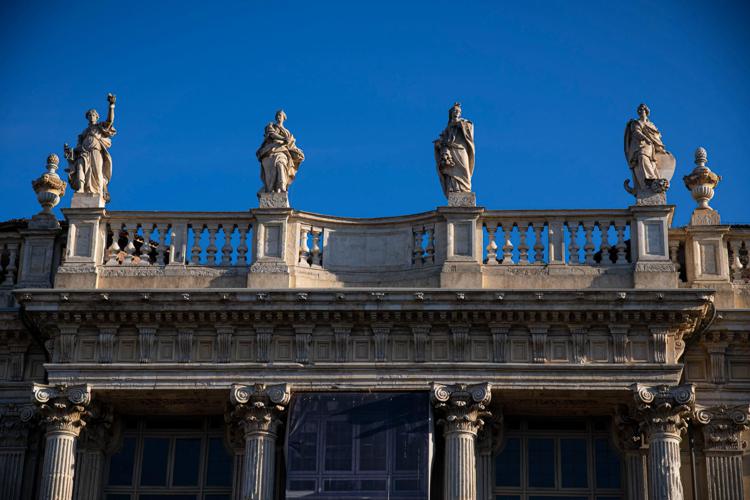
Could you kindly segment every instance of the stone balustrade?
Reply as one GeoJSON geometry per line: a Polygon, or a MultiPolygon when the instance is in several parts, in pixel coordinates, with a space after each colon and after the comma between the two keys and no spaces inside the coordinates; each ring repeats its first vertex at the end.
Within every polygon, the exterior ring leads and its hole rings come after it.
{"type": "Polygon", "coordinates": [[[746,226],[742,227],[732,227],[727,237],[728,243],[728,253],[730,276],[732,281],[738,283],[750,281],[750,227],[746,226]]]}

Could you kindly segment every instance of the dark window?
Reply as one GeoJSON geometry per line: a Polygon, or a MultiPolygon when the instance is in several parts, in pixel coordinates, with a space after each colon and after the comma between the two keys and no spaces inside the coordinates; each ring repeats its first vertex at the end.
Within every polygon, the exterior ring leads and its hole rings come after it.
{"type": "Polygon", "coordinates": [[[555,444],[554,439],[548,438],[528,438],[528,460],[527,464],[528,476],[528,485],[535,487],[555,487],[555,444]]]}
{"type": "Polygon", "coordinates": [[[140,486],[165,486],[167,479],[167,470],[170,440],[166,438],[160,438],[148,437],[143,440],[143,455],[140,486]]]}
{"type": "Polygon", "coordinates": [[[126,486],[132,484],[132,479],[133,475],[136,440],[134,437],[127,437],[123,439],[123,444],[119,451],[112,456],[109,471],[109,477],[108,482],[112,485],[121,485],[126,486]]]}
{"type": "Polygon", "coordinates": [[[560,439],[560,457],[562,488],[586,488],[588,485],[588,473],[587,444],[585,439],[581,438],[576,438],[572,439],[560,439]]]}
{"type": "Polygon", "coordinates": [[[597,488],[620,488],[621,482],[620,458],[616,450],[610,444],[609,439],[603,438],[597,438],[595,442],[596,478],[596,484],[597,488]]]}
{"type": "Polygon", "coordinates": [[[520,438],[508,438],[502,451],[497,457],[495,463],[495,482],[496,486],[521,487],[521,457],[520,438]]]}

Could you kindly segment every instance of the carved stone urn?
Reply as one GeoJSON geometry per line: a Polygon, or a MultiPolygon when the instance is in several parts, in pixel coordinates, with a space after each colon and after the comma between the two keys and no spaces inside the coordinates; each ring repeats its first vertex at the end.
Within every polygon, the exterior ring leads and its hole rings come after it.
{"type": "Polygon", "coordinates": [[[52,215],[52,209],[59,204],[61,197],[64,195],[67,183],[60,178],[56,173],[59,163],[58,155],[52,154],[47,157],[47,172],[43,174],[38,178],[32,181],[32,186],[37,196],[37,199],[42,208],[41,214],[52,215]]]}
{"type": "Polygon", "coordinates": [[[692,196],[698,204],[698,208],[703,209],[711,209],[708,203],[714,196],[714,189],[721,179],[721,177],[710,170],[710,168],[706,165],[707,161],[707,151],[702,147],[698,147],[695,152],[695,168],[691,173],[683,178],[687,189],[691,191],[692,196]]]}

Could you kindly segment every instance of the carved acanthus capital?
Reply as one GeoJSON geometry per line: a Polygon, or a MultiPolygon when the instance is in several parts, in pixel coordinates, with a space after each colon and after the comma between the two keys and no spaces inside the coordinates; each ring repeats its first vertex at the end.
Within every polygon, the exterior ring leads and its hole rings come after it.
{"type": "Polygon", "coordinates": [[[48,432],[67,432],[78,436],[85,425],[91,414],[88,408],[91,402],[91,390],[88,384],[71,386],[63,385],[45,385],[34,383],[32,390],[32,398],[38,409],[41,419],[46,425],[48,432]]]}
{"type": "Polygon", "coordinates": [[[635,410],[635,416],[639,419],[641,431],[650,437],[656,434],[670,434],[679,437],[686,428],[686,418],[692,414],[695,401],[695,391],[693,383],[676,386],[661,385],[657,386],[647,386],[640,384],[634,384],[630,387],[634,395],[636,405],[635,410]]]}
{"type": "Polygon", "coordinates": [[[98,404],[95,402],[89,406],[89,417],[84,428],[79,437],[78,446],[81,449],[101,451],[107,453],[113,452],[121,437],[122,427],[120,422],[115,420],[114,412],[111,405],[98,404]]]}
{"type": "Polygon", "coordinates": [[[431,390],[431,401],[442,417],[437,423],[444,426],[445,434],[456,432],[466,432],[476,435],[484,424],[484,419],[492,415],[486,408],[491,399],[491,387],[489,383],[485,383],[468,386],[464,384],[446,385],[434,383],[431,390]]]}
{"type": "Polygon", "coordinates": [[[0,410],[0,448],[26,446],[28,433],[32,421],[36,415],[36,409],[31,405],[18,405],[11,403],[0,410]]]}
{"type": "Polygon", "coordinates": [[[618,408],[613,420],[612,431],[615,445],[623,452],[636,452],[643,449],[646,445],[639,420],[633,416],[631,409],[624,404],[618,408]]]}
{"type": "Polygon", "coordinates": [[[734,407],[724,405],[713,407],[696,408],[695,418],[703,427],[704,446],[706,451],[742,452],[747,446],[747,442],[742,440],[742,432],[750,428],[750,405],[742,405],[734,407]]]}
{"type": "Polygon", "coordinates": [[[276,434],[282,423],[282,415],[291,399],[290,388],[288,384],[282,384],[267,386],[263,384],[247,385],[234,384],[231,389],[230,396],[231,408],[226,416],[226,420],[241,426],[246,436],[253,433],[269,433],[276,434]]]}

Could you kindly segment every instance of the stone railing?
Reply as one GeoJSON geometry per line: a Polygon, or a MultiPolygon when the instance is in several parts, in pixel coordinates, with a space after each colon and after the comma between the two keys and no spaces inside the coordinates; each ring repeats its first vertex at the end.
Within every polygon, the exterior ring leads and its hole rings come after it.
{"type": "Polygon", "coordinates": [[[10,292],[17,284],[18,276],[18,267],[20,259],[22,241],[18,235],[9,238],[0,236],[0,308],[13,306],[13,298],[10,292]]]}
{"type": "Polygon", "coordinates": [[[730,275],[733,282],[740,283],[745,283],[750,282],[750,226],[732,226],[727,236],[727,244],[730,275]]]}

